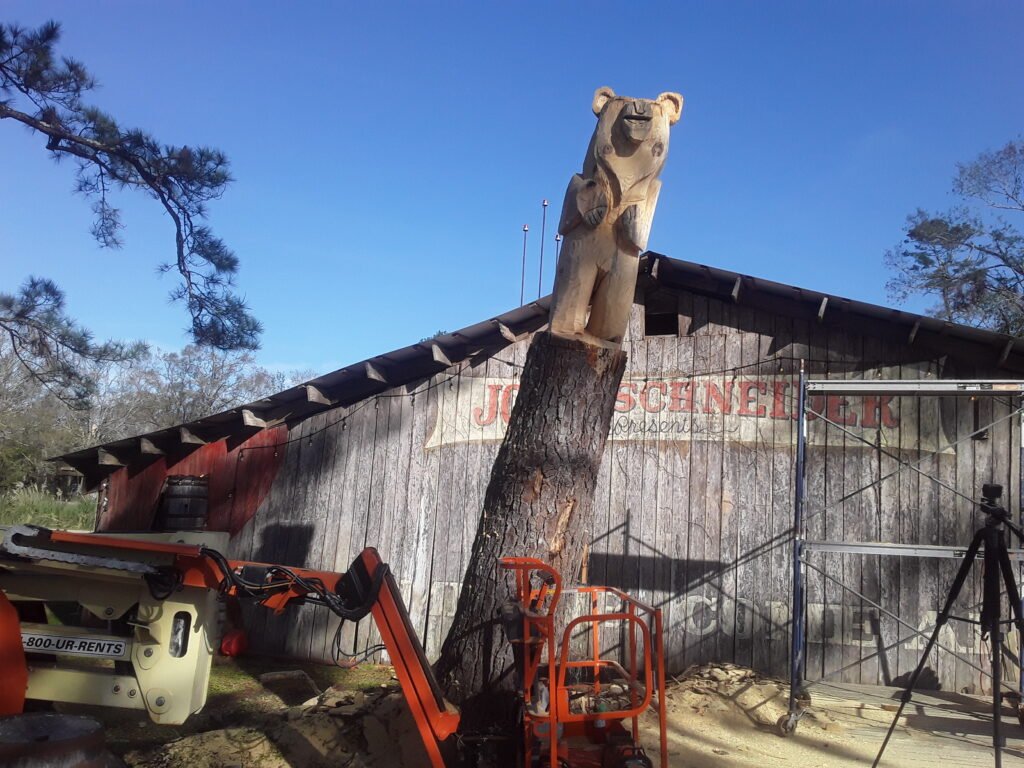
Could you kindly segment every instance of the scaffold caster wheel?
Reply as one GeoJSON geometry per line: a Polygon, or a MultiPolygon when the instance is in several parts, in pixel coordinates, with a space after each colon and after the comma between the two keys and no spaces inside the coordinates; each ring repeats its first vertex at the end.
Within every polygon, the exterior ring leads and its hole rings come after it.
{"type": "Polygon", "coordinates": [[[776,730],[782,737],[787,737],[795,733],[800,717],[799,713],[788,713],[781,716],[776,723],[776,730]]]}

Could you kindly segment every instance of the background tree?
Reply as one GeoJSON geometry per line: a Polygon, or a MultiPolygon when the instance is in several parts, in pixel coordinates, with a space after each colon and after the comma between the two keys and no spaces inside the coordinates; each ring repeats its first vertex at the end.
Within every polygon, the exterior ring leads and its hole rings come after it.
{"type": "MultiPolygon", "coordinates": [[[[194,343],[222,350],[256,349],[261,328],[232,287],[239,264],[238,258],[205,224],[208,202],[220,197],[230,180],[227,157],[215,148],[165,145],[140,129],[123,129],[113,117],[81,100],[97,83],[80,62],[56,56],[55,48],[60,38],[60,25],[50,21],[35,30],[0,23],[0,119],[17,122],[45,136],[45,147],[54,159],[73,158],[75,165],[75,190],[90,200],[95,217],[92,234],[102,247],[120,248],[122,225],[119,212],[110,199],[112,190],[135,189],[157,200],[173,224],[175,235],[174,255],[160,270],[177,272],[181,280],[170,297],[185,304],[191,318],[190,332],[194,343]]],[[[137,345],[95,344],[87,332],[65,315],[62,293],[52,281],[31,277],[16,294],[0,293],[0,328],[7,336],[17,359],[33,377],[71,404],[83,405],[91,388],[84,362],[120,362],[141,351],[137,345]]]]}
{"type": "Polygon", "coordinates": [[[60,450],[64,426],[60,422],[60,412],[68,410],[35,379],[31,376],[12,351],[9,341],[0,339],[0,492],[20,484],[35,485],[44,481],[53,469],[46,464],[45,458],[60,450]]]}
{"type": "Polygon", "coordinates": [[[135,416],[138,432],[149,431],[184,422],[222,411],[284,389],[292,382],[312,378],[308,372],[272,372],[257,365],[254,357],[246,352],[228,352],[191,345],[178,352],[171,352],[153,356],[139,371],[140,390],[131,395],[138,403],[135,416]]]}
{"type": "Polygon", "coordinates": [[[886,253],[886,263],[896,272],[888,285],[892,297],[901,302],[912,295],[935,296],[939,301],[928,311],[937,317],[1015,335],[1024,335],[1024,237],[1016,227],[1024,210],[1024,140],[1018,139],[993,152],[984,152],[971,163],[959,165],[952,189],[964,202],[944,214],[933,214],[920,210],[908,217],[905,241],[886,253]]]}
{"type": "Polygon", "coordinates": [[[66,315],[64,293],[51,280],[30,277],[15,295],[0,292],[0,327],[10,360],[17,362],[23,371],[68,406],[75,409],[87,407],[97,385],[90,375],[93,366],[127,362],[145,353],[145,345],[115,342],[95,343],[90,333],[66,315]]]}
{"type": "Polygon", "coordinates": [[[191,345],[178,352],[146,353],[130,362],[91,362],[83,372],[94,384],[87,405],[72,410],[28,372],[15,355],[8,339],[0,337],[0,494],[18,486],[47,486],[53,475],[53,466],[47,459],[66,450],[101,443],[170,426],[249,402],[313,377],[308,371],[272,372],[257,365],[251,353],[223,351],[191,345]]]}

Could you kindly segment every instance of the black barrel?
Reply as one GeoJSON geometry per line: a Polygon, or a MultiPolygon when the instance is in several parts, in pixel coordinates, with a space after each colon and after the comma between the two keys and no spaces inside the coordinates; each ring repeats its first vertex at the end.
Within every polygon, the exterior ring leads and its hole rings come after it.
{"type": "Polygon", "coordinates": [[[204,530],[207,524],[208,514],[208,481],[206,477],[186,476],[167,477],[154,524],[154,530],[167,531],[204,530]]]}

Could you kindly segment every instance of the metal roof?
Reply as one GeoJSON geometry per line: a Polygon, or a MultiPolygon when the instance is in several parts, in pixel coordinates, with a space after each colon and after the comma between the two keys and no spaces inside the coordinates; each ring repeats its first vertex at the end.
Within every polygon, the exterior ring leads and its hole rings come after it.
{"type": "Polygon", "coordinates": [[[826,327],[849,327],[857,333],[907,344],[980,367],[1024,374],[1024,341],[1018,337],[784,284],[648,252],[646,266],[650,279],[658,286],[683,290],[716,298],[763,311],[817,322],[826,327]]]}
{"type": "MultiPolygon", "coordinates": [[[[55,456],[84,473],[90,484],[121,467],[145,458],[287,423],[295,423],[323,410],[350,405],[394,387],[405,386],[410,390],[428,378],[463,360],[489,356],[548,323],[549,295],[488,320],[350,365],[257,401],[187,423],[55,456]]],[[[1015,337],[861,302],[648,252],[642,258],[641,273],[646,291],[659,288],[684,290],[767,312],[812,320],[827,326],[848,326],[863,334],[894,339],[977,365],[1024,374],[1024,342],[1015,337]]]]}

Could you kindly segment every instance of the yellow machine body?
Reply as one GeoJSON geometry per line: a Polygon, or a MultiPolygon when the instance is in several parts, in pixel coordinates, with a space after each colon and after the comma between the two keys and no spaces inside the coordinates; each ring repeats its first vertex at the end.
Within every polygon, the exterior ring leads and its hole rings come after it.
{"type": "MultiPolygon", "coordinates": [[[[47,611],[47,622],[21,621],[21,634],[28,665],[27,699],[86,704],[146,710],[153,722],[171,725],[180,724],[205,705],[213,653],[218,643],[217,593],[205,588],[179,586],[163,599],[155,599],[148,584],[141,574],[72,563],[13,559],[0,562],[0,588],[15,605],[37,603],[54,605],[76,603],[80,610],[47,611]]],[[[134,540],[225,547],[228,534],[177,532],[123,535],[134,540]]],[[[154,553],[153,564],[170,558],[154,553]]],[[[41,617],[41,610],[26,612],[41,617]]]]}

